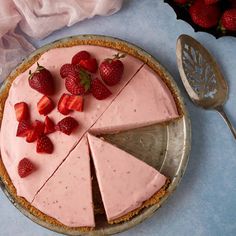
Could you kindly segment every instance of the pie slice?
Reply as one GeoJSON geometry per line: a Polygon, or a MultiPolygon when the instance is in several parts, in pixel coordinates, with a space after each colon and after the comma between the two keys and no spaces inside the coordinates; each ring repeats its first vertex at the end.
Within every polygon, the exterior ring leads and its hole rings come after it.
{"type": "Polygon", "coordinates": [[[95,227],[92,197],[90,159],[87,138],[85,137],[80,142],[74,150],[70,154],[66,160],[38,193],[32,203],[32,205],[39,209],[42,212],[55,219],[66,226],[75,227],[95,227]]]}
{"type": "Polygon", "coordinates": [[[92,135],[88,134],[88,138],[93,161],[104,206],[107,218],[109,223],[117,223],[121,221],[126,221],[136,214],[143,208],[155,204],[165,194],[165,190],[168,182],[167,178],[151,166],[120,149],[92,135]]]}
{"type": "Polygon", "coordinates": [[[92,128],[91,131],[95,133],[106,133],[122,131],[139,127],[151,125],[157,123],[168,121],[175,118],[179,117],[176,105],[173,96],[165,84],[157,75],[157,74],[146,65],[141,68],[141,69],[132,79],[128,84],[117,97],[113,103],[109,107],[95,124],[92,128]]]}

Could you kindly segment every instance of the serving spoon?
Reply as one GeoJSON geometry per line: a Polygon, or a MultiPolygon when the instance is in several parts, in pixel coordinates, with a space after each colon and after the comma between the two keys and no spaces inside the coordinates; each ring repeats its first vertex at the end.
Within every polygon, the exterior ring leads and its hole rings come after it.
{"type": "Polygon", "coordinates": [[[216,110],[222,117],[230,129],[235,139],[236,139],[236,131],[226,114],[224,110],[223,106],[228,98],[228,87],[227,83],[222,74],[218,65],[213,57],[198,41],[191,37],[187,35],[181,35],[177,40],[176,50],[177,62],[181,78],[185,88],[187,92],[193,103],[205,109],[216,110]]]}

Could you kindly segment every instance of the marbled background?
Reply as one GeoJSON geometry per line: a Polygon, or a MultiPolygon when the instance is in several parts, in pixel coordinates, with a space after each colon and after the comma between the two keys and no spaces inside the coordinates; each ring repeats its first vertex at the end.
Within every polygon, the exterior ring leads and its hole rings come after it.
{"type": "MultiPolygon", "coordinates": [[[[184,22],[176,20],[174,11],[161,0],[131,0],[125,2],[122,10],[113,16],[107,17],[97,17],[56,32],[44,40],[33,40],[33,44],[37,47],[66,36],[80,34],[101,34],[115,36],[132,42],[143,48],[155,56],[171,73],[179,86],[182,92],[189,110],[192,123],[192,149],[188,167],[185,175],[179,187],[162,208],[150,219],[136,227],[119,235],[135,236],[158,235],[170,236],[174,235],[189,236],[231,236],[236,235],[236,143],[223,121],[217,113],[203,110],[194,106],[189,100],[184,90],[180,80],[176,63],[175,46],[177,37],[183,33],[191,35],[203,43],[212,53],[216,57],[229,84],[230,90],[229,99],[226,105],[226,110],[236,126],[236,38],[226,37],[217,40],[212,36],[205,33],[195,33],[191,27],[184,22]]],[[[0,191],[0,236],[53,236],[59,235],[49,231],[35,224],[21,214],[7,199],[0,191]]]]}

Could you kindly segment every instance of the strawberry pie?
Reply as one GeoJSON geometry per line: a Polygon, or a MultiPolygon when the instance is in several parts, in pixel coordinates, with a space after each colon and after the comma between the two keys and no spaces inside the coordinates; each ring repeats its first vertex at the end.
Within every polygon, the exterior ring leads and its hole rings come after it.
{"type": "Polygon", "coordinates": [[[130,154],[106,142],[101,136],[106,133],[115,133],[178,119],[182,114],[176,103],[176,99],[164,80],[146,62],[138,58],[132,51],[128,52],[117,46],[107,47],[100,45],[70,45],[66,43],[38,55],[22,66],[9,78],[10,84],[6,89],[1,100],[4,105],[1,127],[1,151],[0,174],[9,192],[17,203],[39,219],[57,227],[86,230],[96,227],[94,212],[92,179],[96,176],[104,210],[108,223],[112,224],[129,220],[137,214],[144,208],[157,203],[165,194],[168,187],[169,179],[152,167],[130,154]]]}

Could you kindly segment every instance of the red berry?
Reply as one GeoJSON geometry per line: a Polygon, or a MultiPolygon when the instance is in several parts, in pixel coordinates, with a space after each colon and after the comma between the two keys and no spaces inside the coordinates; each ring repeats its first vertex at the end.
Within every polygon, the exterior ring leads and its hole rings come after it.
{"type": "Polygon", "coordinates": [[[19,162],[18,167],[18,173],[21,178],[23,178],[29,175],[36,170],[36,168],[32,162],[27,158],[24,158],[19,162]]]}
{"type": "Polygon", "coordinates": [[[19,102],[21,103],[16,103],[14,106],[15,111],[16,115],[17,122],[18,121],[20,121],[29,119],[29,111],[27,103],[23,102],[19,102]]]}
{"type": "Polygon", "coordinates": [[[209,5],[217,3],[219,0],[204,0],[206,5],[209,5]]]}
{"type": "Polygon", "coordinates": [[[81,51],[79,52],[73,56],[71,63],[75,65],[78,64],[80,64],[78,63],[82,60],[86,60],[90,58],[92,56],[86,51],[81,51]]]}
{"type": "Polygon", "coordinates": [[[60,131],[68,135],[70,135],[71,134],[73,130],[77,128],[79,124],[78,123],[73,117],[67,116],[69,117],[66,117],[59,122],[58,123],[56,126],[56,130],[60,131]]]}
{"type": "Polygon", "coordinates": [[[54,108],[55,106],[53,102],[49,97],[45,96],[43,96],[39,101],[37,104],[37,107],[39,114],[46,115],[50,113],[54,108]]]}
{"type": "Polygon", "coordinates": [[[54,132],[55,130],[55,125],[53,121],[47,116],[45,118],[44,125],[45,123],[44,134],[49,134],[54,132]]]}
{"type": "Polygon", "coordinates": [[[66,88],[71,94],[76,95],[82,95],[86,93],[90,90],[91,78],[91,77],[88,73],[81,69],[80,69],[78,73],[74,74],[75,75],[70,74],[66,77],[65,82],[65,86],[66,88]]]}
{"type": "Polygon", "coordinates": [[[38,138],[37,143],[36,151],[39,153],[46,153],[51,154],[53,151],[54,147],[50,139],[48,139],[50,138],[46,136],[42,136],[38,138]]]}
{"type": "Polygon", "coordinates": [[[96,72],[98,68],[98,64],[96,59],[94,58],[88,58],[90,59],[82,60],[80,61],[79,64],[80,67],[92,73],[96,73],[96,72]]]}
{"type": "Polygon", "coordinates": [[[66,64],[62,65],[62,66],[60,70],[60,74],[62,78],[63,78],[67,77],[71,72],[73,75],[74,71],[78,70],[78,67],[76,65],[70,64],[66,64]]]}
{"type": "Polygon", "coordinates": [[[30,70],[30,75],[28,80],[29,82],[30,87],[41,93],[45,95],[52,95],[54,92],[54,81],[52,76],[49,70],[46,69],[38,64],[38,66],[35,72],[31,73],[31,71],[30,70]]]}
{"type": "Polygon", "coordinates": [[[114,58],[112,59],[106,59],[100,64],[99,69],[101,77],[105,83],[109,86],[112,86],[118,84],[121,79],[123,74],[124,68],[124,67],[123,63],[119,59],[124,57],[125,55],[121,54],[123,55],[116,54],[114,58]]]}
{"type": "Polygon", "coordinates": [[[221,14],[220,8],[219,8],[218,4],[210,5],[206,5],[204,1],[205,0],[196,0],[191,6],[189,9],[189,12],[194,23],[203,28],[209,28],[213,27],[217,25],[221,14]]]}
{"type": "Polygon", "coordinates": [[[26,120],[22,120],[24,121],[20,121],[18,125],[16,136],[19,137],[25,137],[29,134],[28,133],[32,128],[30,121],[26,120]]]}
{"type": "Polygon", "coordinates": [[[236,31],[236,8],[234,9],[230,9],[225,11],[222,16],[221,21],[221,26],[225,29],[231,31],[236,31]]]}
{"type": "Polygon", "coordinates": [[[36,120],[33,125],[33,126],[29,132],[28,133],[26,139],[26,141],[30,143],[36,141],[44,132],[44,123],[43,123],[40,121],[36,120]]]}
{"type": "Polygon", "coordinates": [[[70,96],[71,95],[67,94],[64,93],[61,97],[58,103],[57,107],[59,112],[63,114],[63,115],[67,115],[71,112],[70,111],[67,107],[66,105],[70,97],[70,96]]]}
{"type": "Polygon", "coordinates": [[[73,110],[81,112],[82,110],[83,112],[83,100],[84,100],[82,96],[72,95],[71,94],[70,98],[69,98],[67,103],[66,106],[69,110],[73,110]]]}
{"type": "Polygon", "coordinates": [[[96,78],[92,80],[91,85],[91,91],[93,95],[96,99],[101,100],[105,99],[111,95],[112,94],[110,90],[97,78],[96,78]]]}

